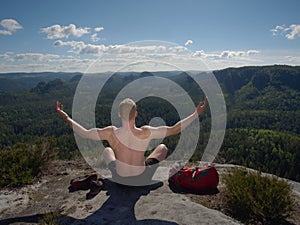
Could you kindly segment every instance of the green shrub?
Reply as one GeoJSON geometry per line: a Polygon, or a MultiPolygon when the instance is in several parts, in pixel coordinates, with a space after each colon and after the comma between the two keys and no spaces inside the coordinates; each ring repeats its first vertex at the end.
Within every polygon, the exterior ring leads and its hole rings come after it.
{"type": "Polygon", "coordinates": [[[40,221],[38,221],[38,225],[60,225],[61,223],[59,221],[61,218],[62,217],[58,211],[56,211],[54,212],[46,213],[40,221]]]}
{"type": "Polygon", "coordinates": [[[20,186],[32,182],[32,180],[38,173],[43,165],[48,161],[54,157],[53,153],[55,153],[53,147],[54,143],[52,139],[42,140],[44,139],[38,139],[34,145],[27,144],[23,143],[18,143],[14,145],[11,149],[0,150],[0,187],[9,186],[20,186]]]}
{"type": "Polygon", "coordinates": [[[227,198],[227,203],[229,211],[233,216],[248,223],[260,224],[258,223],[267,224],[279,224],[291,215],[295,204],[291,187],[288,182],[277,178],[274,176],[262,176],[262,174],[258,172],[249,172],[245,169],[235,169],[225,175],[224,180],[226,187],[225,189],[227,198]]]}

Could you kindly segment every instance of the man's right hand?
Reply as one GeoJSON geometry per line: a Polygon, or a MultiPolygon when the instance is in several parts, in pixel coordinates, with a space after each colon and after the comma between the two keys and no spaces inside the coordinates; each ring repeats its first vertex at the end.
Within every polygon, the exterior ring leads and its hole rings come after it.
{"type": "Polygon", "coordinates": [[[57,100],[56,105],[56,109],[60,116],[65,120],[68,118],[68,114],[67,113],[63,111],[63,105],[59,102],[57,100]]]}

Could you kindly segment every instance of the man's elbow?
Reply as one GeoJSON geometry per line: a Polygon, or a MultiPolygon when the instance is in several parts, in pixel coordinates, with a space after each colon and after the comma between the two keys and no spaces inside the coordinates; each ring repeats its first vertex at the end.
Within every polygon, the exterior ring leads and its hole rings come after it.
{"type": "Polygon", "coordinates": [[[88,139],[93,139],[91,138],[92,134],[91,130],[79,130],[81,131],[77,131],[76,134],[78,134],[81,138],[88,139]]]}
{"type": "Polygon", "coordinates": [[[86,137],[85,138],[93,140],[98,140],[100,139],[96,128],[92,128],[94,129],[87,130],[85,133],[86,137]]]}
{"type": "Polygon", "coordinates": [[[78,132],[79,131],[75,132],[76,134],[82,138],[87,139],[87,135],[88,136],[86,131],[82,131],[78,132]]]}

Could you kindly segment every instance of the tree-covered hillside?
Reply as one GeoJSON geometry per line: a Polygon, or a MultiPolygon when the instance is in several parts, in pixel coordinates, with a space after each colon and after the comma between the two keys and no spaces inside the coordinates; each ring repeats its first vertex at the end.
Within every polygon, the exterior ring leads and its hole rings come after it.
{"type": "MultiPolygon", "coordinates": [[[[229,162],[243,165],[299,181],[300,161],[300,67],[282,66],[274,66],[231,68],[214,72],[224,93],[227,109],[227,129],[223,145],[216,160],[220,162],[229,162]]],[[[0,174],[7,173],[11,165],[15,165],[15,171],[25,170],[20,164],[30,161],[23,160],[26,154],[14,154],[14,152],[23,151],[37,152],[39,155],[29,157],[70,159],[79,155],[71,129],[57,115],[54,103],[58,100],[62,102],[66,111],[71,114],[72,103],[76,86],[81,77],[81,73],[62,73],[58,74],[47,73],[43,74],[0,74],[0,127],[1,131],[0,140],[0,174]],[[49,143],[43,147],[40,142],[49,143]],[[39,146],[39,150],[33,150],[35,146],[39,146]]],[[[119,90],[127,84],[139,78],[154,75],[148,72],[136,73],[119,73],[110,78],[100,95],[96,108],[96,123],[98,127],[106,126],[111,123],[110,113],[112,104],[119,90]]],[[[175,123],[179,118],[178,114],[172,105],[165,100],[154,97],[148,97],[138,102],[139,116],[137,120],[138,125],[146,124],[154,117],[162,117],[169,126],[175,123]]],[[[195,104],[205,96],[194,81],[185,73],[178,72],[162,73],[156,72],[156,74],[172,80],[177,83],[188,92],[195,104]]],[[[191,160],[200,160],[208,139],[210,130],[210,113],[208,109],[201,118],[201,131],[197,148],[191,160]]],[[[178,140],[178,136],[164,139],[170,150],[170,155],[178,140]]],[[[39,171],[35,169],[34,173],[31,169],[32,177],[39,171]]],[[[6,179],[1,174],[0,179],[6,179]]],[[[9,184],[4,182],[0,184],[5,185],[9,184]]]]}

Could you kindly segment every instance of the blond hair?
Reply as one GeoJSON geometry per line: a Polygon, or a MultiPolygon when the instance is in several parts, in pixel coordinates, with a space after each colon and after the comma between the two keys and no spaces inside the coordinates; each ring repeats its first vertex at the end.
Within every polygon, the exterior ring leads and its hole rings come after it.
{"type": "Polygon", "coordinates": [[[136,108],[136,104],[132,99],[128,98],[125,98],[119,105],[119,114],[122,120],[130,121],[134,119],[135,118],[136,108]]]}

